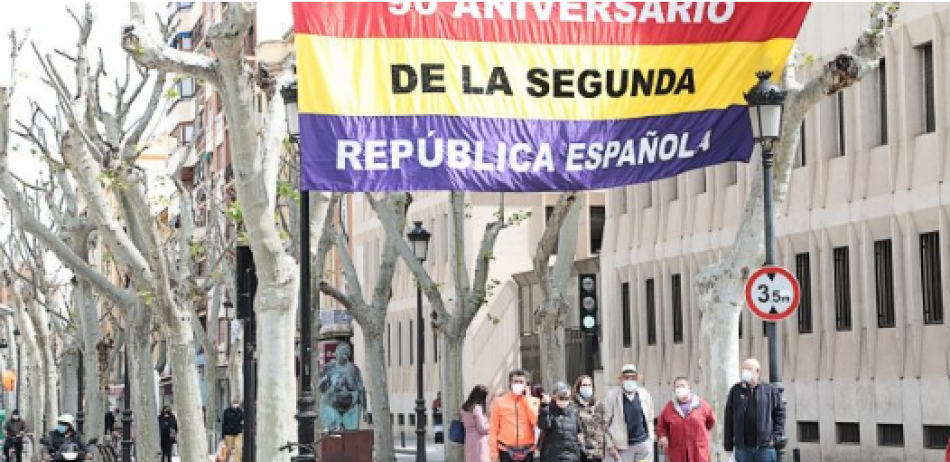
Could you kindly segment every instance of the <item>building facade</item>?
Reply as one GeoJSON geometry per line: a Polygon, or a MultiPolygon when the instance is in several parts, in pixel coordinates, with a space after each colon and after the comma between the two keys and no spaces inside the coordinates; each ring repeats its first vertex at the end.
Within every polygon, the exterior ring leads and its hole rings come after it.
{"type": "MultiPolygon", "coordinates": [[[[807,115],[785,205],[776,212],[778,263],[790,269],[802,281],[802,302],[797,314],[779,325],[788,412],[786,428],[791,447],[801,449],[804,460],[866,461],[871,460],[940,461],[950,435],[950,334],[945,315],[950,293],[950,221],[950,197],[947,141],[947,23],[950,7],[933,4],[903,4],[896,27],[886,35],[884,66],[853,87],[829,97],[807,115]]],[[[607,358],[604,377],[614,377],[622,362],[634,362],[645,372],[647,386],[659,396],[668,396],[672,379],[679,375],[701,378],[698,338],[700,319],[693,282],[697,270],[723,257],[733,243],[758,160],[757,154],[750,165],[723,165],[650,184],[612,190],[607,195],[607,230],[601,262],[604,329],[601,348],[607,358]]],[[[852,44],[866,24],[869,4],[814,4],[800,36],[799,49],[824,62],[852,44]]],[[[762,323],[745,311],[739,341],[741,356],[761,358],[767,375],[767,344],[762,323]]],[[[803,79],[820,68],[801,68],[803,79]]]]}
{"type": "MultiPolygon", "coordinates": [[[[886,36],[884,65],[853,87],[827,98],[807,115],[785,204],[776,213],[778,263],[794,271],[803,284],[801,309],[779,327],[788,407],[787,436],[806,460],[864,461],[871,460],[941,461],[950,431],[950,334],[945,315],[950,297],[950,205],[948,131],[950,5],[930,3],[902,4],[898,22],[886,36]]],[[[575,272],[598,274],[601,328],[595,362],[604,367],[594,375],[601,386],[614,384],[620,364],[634,361],[644,373],[646,386],[658,397],[668,397],[674,376],[700,377],[698,333],[701,319],[693,283],[697,270],[720,259],[733,244],[758,160],[757,153],[750,164],[719,165],[657,182],[610,190],[588,203],[605,206],[601,252],[592,252],[591,237],[597,233],[589,210],[582,221],[575,272]]],[[[508,368],[535,363],[536,341],[531,313],[541,296],[530,263],[543,226],[543,208],[554,203],[553,194],[509,195],[509,210],[526,209],[535,213],[527,223],[501,233],[490,278],[501,282],[469,330],[464,358],[466,388],[479,382],[501,392],[508,368]]],[[[415,392],[415,286],[411,275],[400,262],[387,327],[389,393],[397,430],[412,433],[415,392]]],[[[468,230],[450,229],[447,193],[423,193],[413,205],[409,220],[421,220],[433,235],[427,267],[437,282],[451,285],[448,238],[464,231],[469,259],[475,255],[485,222],[490,221],[498,195],[473,194],[468,230]]],[[[820,71],[819,65],[853,44],[868,22],[869,4],[820,3],[813,5],[800,35],[799,52],[820,64],[800,66],[801,79],[820,71]]],[[[353,205],[355,259],[363,281],[373,281],[384,235],[370,208],[358,198],[353,205]]],[[[767,344],[762,323],[745,312],[738,340],[742,357],[760,357],[767,373],[767,344]]],[[[427,332],[425,367],[426,399],[430,403],[439,387],[438,353],[432,349],[434,337],[427,332]]],[[[576,287],[569,287],[571,314],[576,315],[576,287]]],[[[568,324],[570,330],[578,326],[576,316],[568,324]]]]}

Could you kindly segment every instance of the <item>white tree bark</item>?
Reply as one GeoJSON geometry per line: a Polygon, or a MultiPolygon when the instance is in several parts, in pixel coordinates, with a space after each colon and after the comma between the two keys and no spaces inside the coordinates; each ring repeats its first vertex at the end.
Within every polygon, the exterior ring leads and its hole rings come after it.
{"type": "Polygon", "coordinates": [[[147,33],[141,5],[132,4],[132,25],[124,29],[123,46],[136,62],[147,67],[197,77],[214,86],[222,97],[229,126],[228,134],[233,155],[232,163],[236,176],[235,190],[242,208],[249,242],[254,256],[259,284],[254,306],[258,324],[260,377],[257,416],[257,460],[284,462],[290,459],[288,453],[276,451],[280,443],[296,439],[296,421],[287,417],[294,414],[295,402],[293,394],[285,393],[287,384],[295,382],[294,357],[294,331],[297,306],[297,274],[295,262],[283,245],[275,222],[277,170],[285,121],[282,100],[271,99],[263,139],[258,138],[257,118],[254,109],[254,79],[244,56],[245,38],[253,17],[254,4],[230,3],[221,23],[211,26],[207,38],[215,52],[215,58],[174,50],[147,33]]]}
{"type": "Polygon", "coordinates": [[[534,258],[534,270],[540,281],[543,299],[534,312],[540,333],[541,369],[545,388],[550,390],[557,381],[570,382],[572,378],[566,377],[566,362],[565,323],[569,306],[564,294],[573,265],[576,252],[580,212],[583,206],[583,196],[573,192],[565,192],[560,194],[551,217],[548,219],[534,258]],[[549,268],[549,261],[556,244],[557,252],[553,273],[549,268]]]}
{"type": "MultiPolygon", "coordinates": [[[[764,179],[759,165],[746,202],[735,243],[725,259],[699,270],[696,276],[696,287],[700,309],[702,313],[700,329],[701,378],[706,390],[706,397],[718,415],[722,415],[730,387],[737,382],[739,373],[738,324],[741,311],[744,305],[744,284],[751,272],[762,264],[764,257],[764,214],[763,201],[764,179]]],[[[897,3],[876,3],[872,9],[870,25],[861,35],[852,49],[826,64],[818,74],[802,85],[795,80],[794,56],[791,57],[782,81],[788,93],[785,105],[781,141],[774,146],[775,164],[775,187],[774,210],[781,210],[787,195],[794,156],[800,137],[799,129],[805,114],[825,97],[852,85],[877,67],[883,52],[884,31],[890,26],[897,9],[897,3]]],[[[721,423],[714,429],[712,437],[714,461],[726,461],[728,456],[723,452],[722,428],[721,423]]]]}

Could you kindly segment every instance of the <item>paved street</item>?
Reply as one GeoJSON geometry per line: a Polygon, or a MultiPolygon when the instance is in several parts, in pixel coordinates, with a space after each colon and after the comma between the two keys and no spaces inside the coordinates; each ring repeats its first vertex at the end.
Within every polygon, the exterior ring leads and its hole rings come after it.
{"type": "MultiPolygon", "coordinates": [[[[444,445],[431,443],[426,447],[426,454],[427,462],[444,462],[444,445]]],[[[407,446],[404,448],[400,446],[396,446],[397,461],[406,461],[415,460],[416,449],[415,445],[409,445],[407,441],[407,446]]]]}

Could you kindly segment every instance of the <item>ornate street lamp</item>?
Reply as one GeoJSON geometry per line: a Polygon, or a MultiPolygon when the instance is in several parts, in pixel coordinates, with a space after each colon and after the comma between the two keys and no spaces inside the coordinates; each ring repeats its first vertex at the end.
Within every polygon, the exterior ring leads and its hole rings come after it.
{"type": "MultiPolygon", "coordinates": [[[[765,266],[774,265],[774,212],[773,208],[774,180],[773,169],[774,165],[773,146],[781,137],[786,92],[769,81],[772,75],[771,71],[761,71],[755,74],[760,81],[744,96],[749,106],[755,140],[762,148],[762,159],[764,183],[765,266]]],[[[768,339],[769,359],[769,382],[777,388],[784,403],[784,388],[781,383],[781,366],[780,347],[777,336],[777,327],[775,322],[769,321],[766,325],[766,334],[768,339]]],[[[786,439],[783,434],[775,445],[778,462],[782,461],[786,439]]]]}
{"type": "MultiPolygon", "coordinates": [[[[426,443],[425,436],[426,432],[424,386],[423,372],[425,347],[424,349],[425,334],[423,314],[422,291],[421,284],[417,282],[417,352],[416,371],[417,377],[416,424],[417,441],[416,450],[416,462],[426,462],[426,443]]],[[[424,262],[427,257],[428,247],[431,234],[423,228],[421,221],[414,221],[415,227],[406,235],[412,246],[413,254],[420,262],[424,262]]]]}

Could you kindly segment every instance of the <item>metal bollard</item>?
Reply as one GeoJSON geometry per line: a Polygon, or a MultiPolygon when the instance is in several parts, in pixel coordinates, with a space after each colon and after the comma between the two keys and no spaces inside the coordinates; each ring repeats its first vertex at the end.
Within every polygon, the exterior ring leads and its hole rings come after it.
{"type": "Polygon", "coordinates": [[[792,456],[793,462],[801,462],[801,452],[799,448],[796,448],[792,450],[792,456]]]}
{"type": "Polygon", "coordinates": [[[406,447],[405,431],[403,430],[399,433],[401,433],[401,447],[404,448],[406,447]]]}

